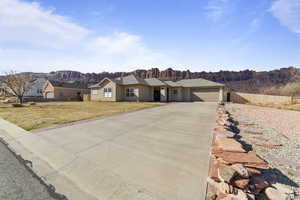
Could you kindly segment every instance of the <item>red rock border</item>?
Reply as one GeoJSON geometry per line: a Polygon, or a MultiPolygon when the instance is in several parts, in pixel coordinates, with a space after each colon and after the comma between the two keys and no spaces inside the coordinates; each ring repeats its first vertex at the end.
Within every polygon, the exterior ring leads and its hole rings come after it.
{"type": "Polygon", "coordinates": [[[217,110],[216,126],[213,131],[213,138],[211,150],[210,166],[209,175],[206,182],[208,182],[206,200],[249,200],[254,199],[269,186],[269,183],[261,176],[262,170],[269,168],[268,163],[259,157],[255,152],[246,150],[237,138],[235,132],[237,129],[236,124],[228,111],[226,111],[224,103],[219,103],[217,110]]]}

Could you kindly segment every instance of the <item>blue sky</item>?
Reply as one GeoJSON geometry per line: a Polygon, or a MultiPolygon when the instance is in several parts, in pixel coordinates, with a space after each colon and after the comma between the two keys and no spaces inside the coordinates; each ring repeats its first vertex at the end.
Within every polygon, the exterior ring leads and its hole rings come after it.
{"type": "Polygon", "coordinates": [[[0,0],[0,72],[9,70],[45,72],[57,70],[75,70],[85,72],[118,71],[129,71],[141,68],[148,69],[156,66],[162,69],[171,67],[175,69],[197,71],[241,70],[245,69],[268,70],[283,67],[300,65],[300,0],[159,0],[82,0],[0,0]]]}

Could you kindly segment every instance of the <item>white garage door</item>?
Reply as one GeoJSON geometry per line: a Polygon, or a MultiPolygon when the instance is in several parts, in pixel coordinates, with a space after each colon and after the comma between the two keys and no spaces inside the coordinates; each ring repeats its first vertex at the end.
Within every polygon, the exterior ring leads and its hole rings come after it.
{"type": "Polygon", "coordinates": [[[192,100],[193,101],[197,101],[214,102],[218,102],[219,100],[219,88],[194,88],[191,90],[192,100]]]}
{"type": "Polygon", "coordinates": [[[46,92],[46,97],[47,99],[51,99],[54,98],[54,93],[52,92],[48,92],[47,94],[46,92]]]}

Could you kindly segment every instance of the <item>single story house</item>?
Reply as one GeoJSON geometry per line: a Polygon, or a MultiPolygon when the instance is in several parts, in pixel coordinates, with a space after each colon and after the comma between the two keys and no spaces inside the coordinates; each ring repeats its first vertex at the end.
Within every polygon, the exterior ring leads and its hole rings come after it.
{"type": "Polygon", "coordinates": [[[163,81],[159,79],[155,78],[142,79],[133,75],[128,75],[130,76],[115,78],[116,79],[105,78],[97,84],[90,87],[91,91],[91,101],[162,101],[160,102],[200,101],[217,102],[223,100],[223,91],[224,85],[222,84],[199,78],[200,79],[184,79],[176,82],[172,81],[163,81]]]}
{"type": "Polygon", "coordinates": [[[43,94],[44,98],[48,99],[63,100],[80,100],[82,99],[82,95],[86,94],[90,94],[90,90],[88,89],[86,85],[80,82],[62,82],[58,81],[48,80],[45,84],[43,90],[43,94]]]}

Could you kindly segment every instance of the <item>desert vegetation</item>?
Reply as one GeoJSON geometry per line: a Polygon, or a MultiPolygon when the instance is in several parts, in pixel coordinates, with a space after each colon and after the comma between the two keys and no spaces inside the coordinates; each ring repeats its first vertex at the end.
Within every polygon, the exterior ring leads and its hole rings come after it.
{"type": "Polygon", "coordinates": [[[295,82],[293,83],[289,83],[283,86],[275,86],[268,88],[264,89],[263,92],[263,93],[273,95],[291,96],[294,95],[300,95],[300,82],[295,82]]]}

